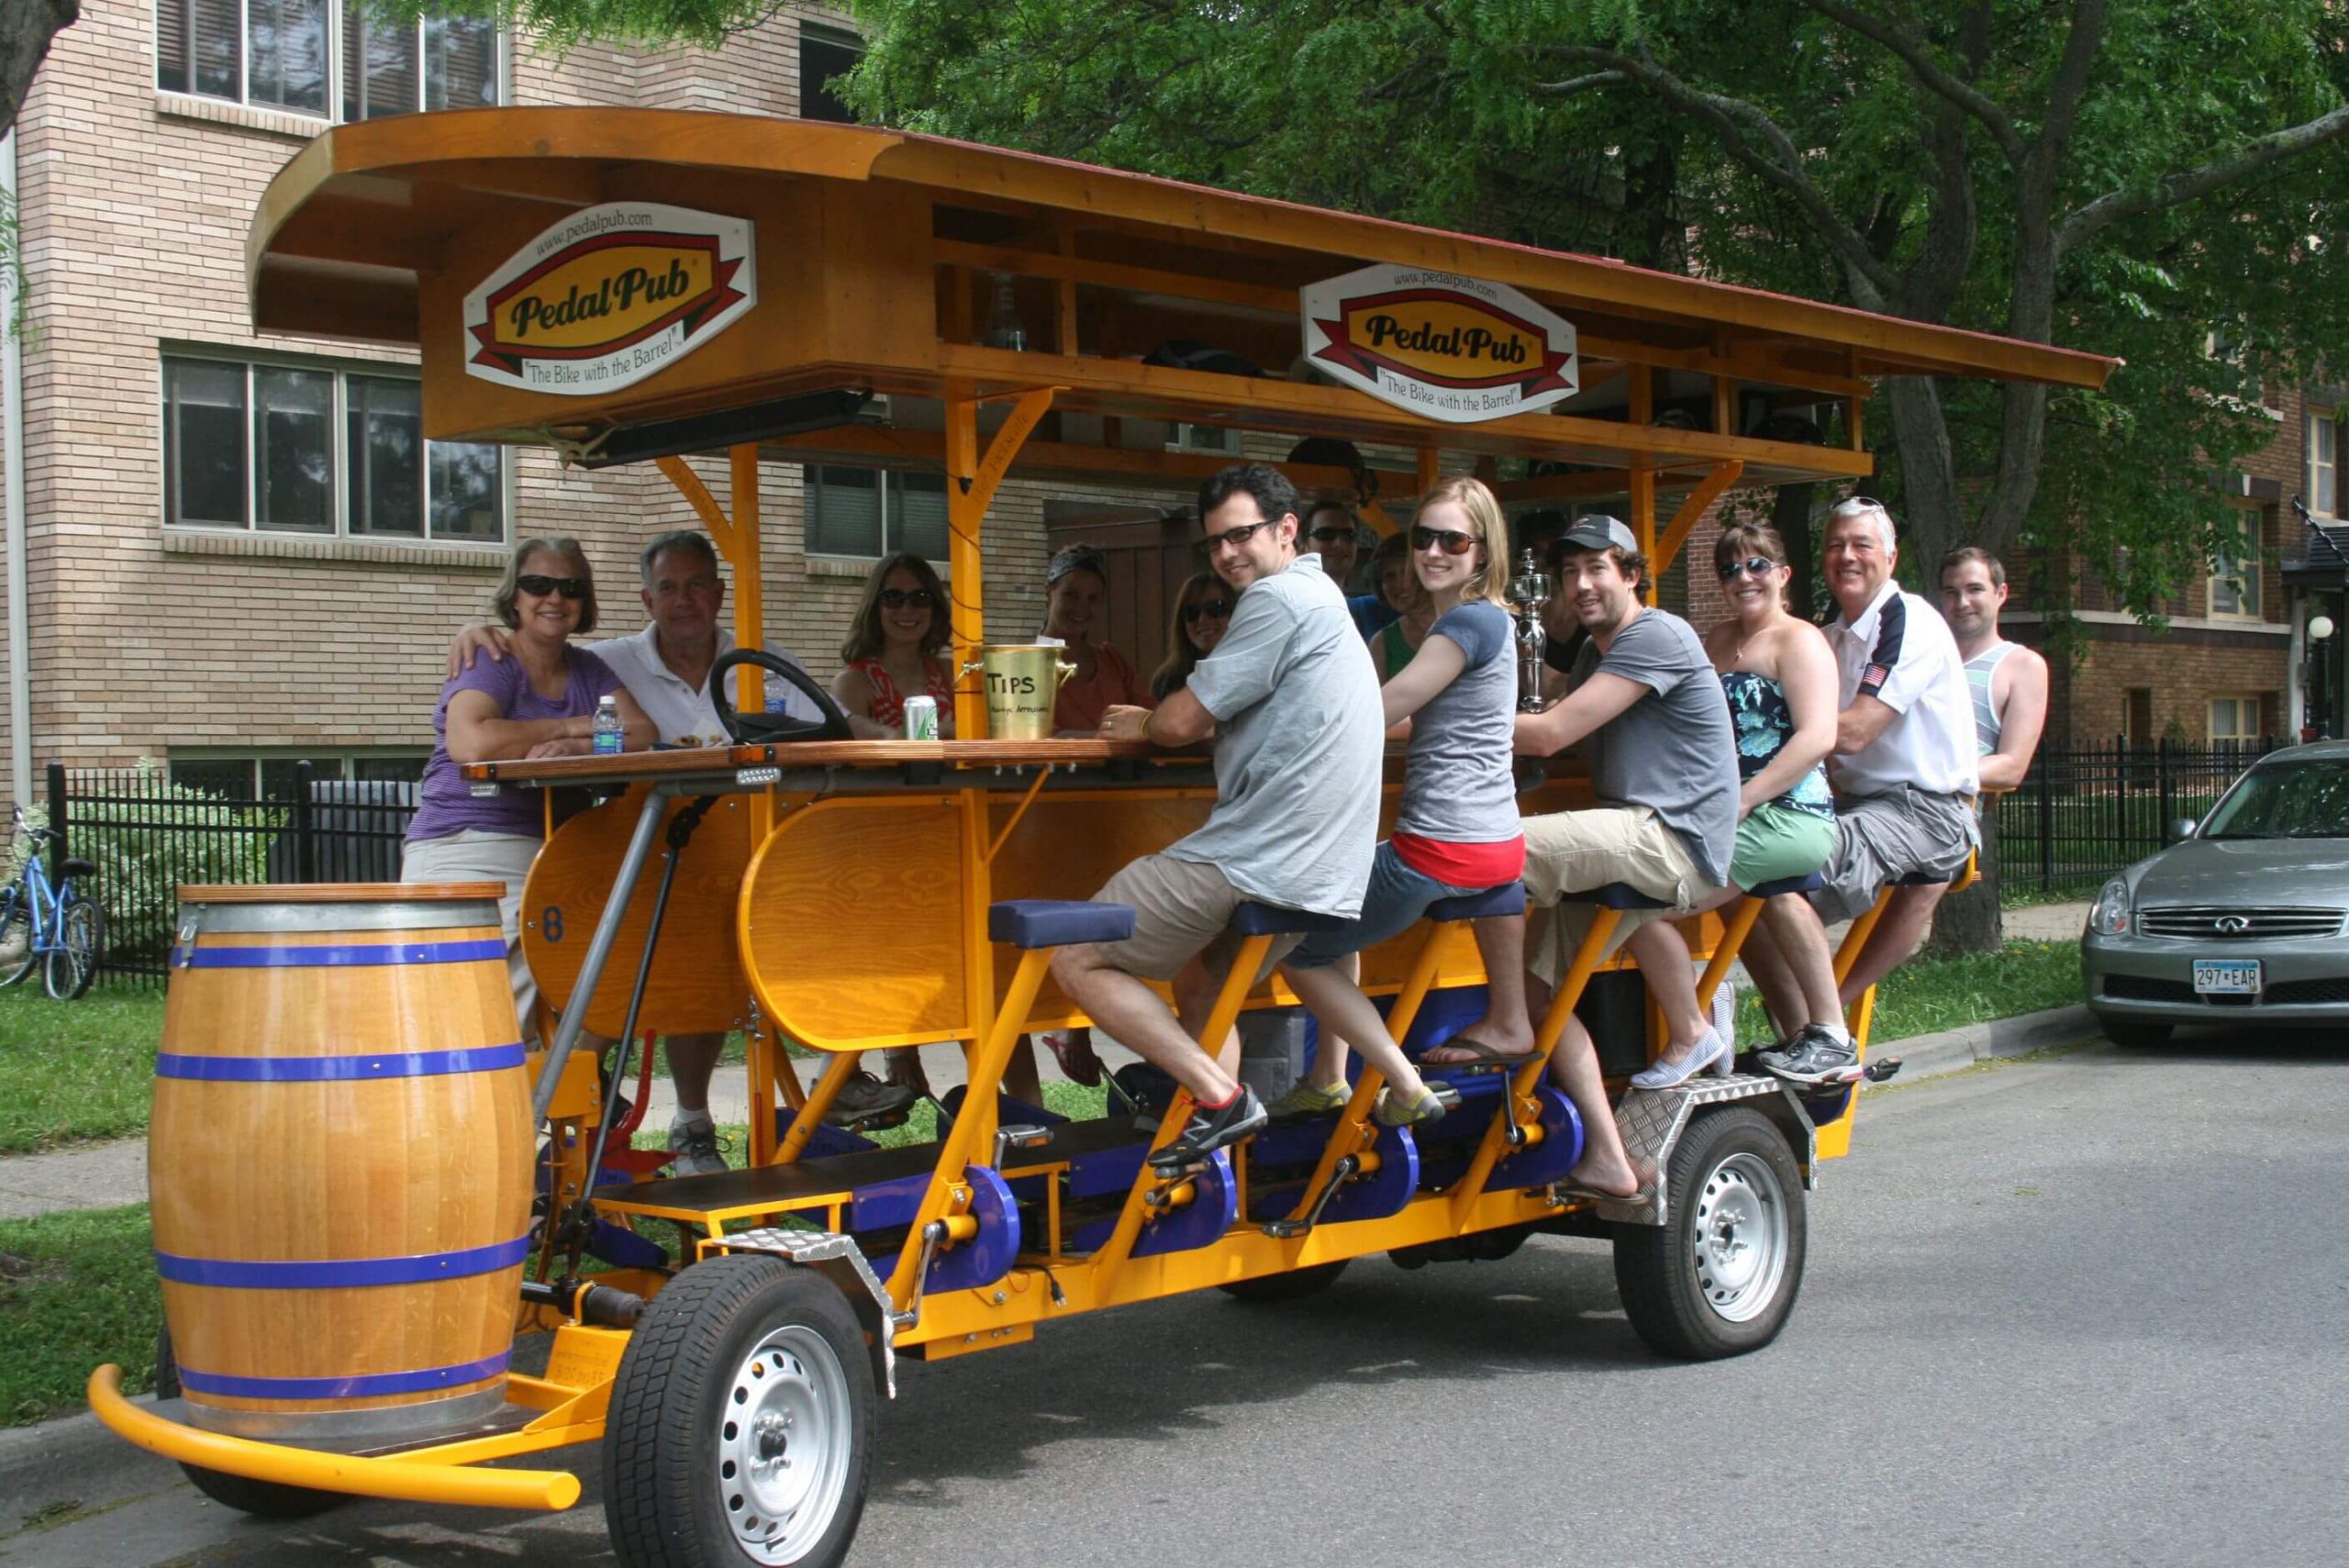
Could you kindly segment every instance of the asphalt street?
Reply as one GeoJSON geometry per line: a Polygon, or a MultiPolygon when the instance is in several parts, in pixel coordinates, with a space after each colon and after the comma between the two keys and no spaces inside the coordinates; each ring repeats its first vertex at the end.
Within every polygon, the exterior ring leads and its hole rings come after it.
{"type": "MultiPolygon", "coordinates": [[[[1869,1096],[1853,1158],[1831,1165],[1812,1201],[1809,1275],[1787,1333],[1757,1355],[1700,1366],[1657,1362],[1626,1327],[1600,1246],[1543,1238],[1507,1262],[1404,1270],[1365,1259],[1321,1297],[1275,1308],[1193,1297],[1059,1326],[1030,1345],[901,1373],[901,1396],[881,1420],[872,1495],[852,1562],[913,1568],[1073,1561],[1174,1568],[1204,1565],[1766,1562],[1774,1564],[2340,1564],[2349,1538],[2349,1382],[2339,1363],[2349,1319],[2349,1233],[2337,1214],[2349,1117],[2349,1043],[2205,1038],[2139,1053],[2098,1047],[1995,1066],[1869,1096]]],[[[0,1564],[547,1564],[608,1560],[592,1451],[577,1451],[588,1496],[566,1516],[528,1517],[362,1502],[293,1526],[254,1523],[201,1499],[168,1464],[69,1429],[0,1477],[0,1564]]]]}

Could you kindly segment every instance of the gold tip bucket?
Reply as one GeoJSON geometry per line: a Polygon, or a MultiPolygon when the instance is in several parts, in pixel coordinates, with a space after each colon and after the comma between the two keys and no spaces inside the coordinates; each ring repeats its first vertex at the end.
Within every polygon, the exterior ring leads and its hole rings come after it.
{"type": "Polygon", "coordinates": [[[1042,740],[1052,735],[1054,707],[1060,684],[1075,673],[1076,666],[1062,657],[1066,650],[1056,644],[988,646],[983,649],[980,662],[986,699],[989,736],[997,740],[1042,740]]]}

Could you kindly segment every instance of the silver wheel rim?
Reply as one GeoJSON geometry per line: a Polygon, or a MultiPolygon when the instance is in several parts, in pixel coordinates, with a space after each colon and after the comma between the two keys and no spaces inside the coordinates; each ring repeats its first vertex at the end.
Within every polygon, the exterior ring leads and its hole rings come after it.
{"type": "Polygon", "coordinates": [[[719,1422],[717,1482],[721,1507],[741,1549],[756,1562],[780,1565],[799,1562],[829,1529],[848,1484],[852,1440],[847,1377],[831,1346],[814,1329],[801,1324],[773,1329],[739,1362],[728,1387],[719,1422]]]}
{"type": "Polygon", "coordinates": [[[1715,1315],[1730,1322],[1746,1322],[1764,1313],[1776,1298],[1787,1262],[1788,1232],[1784,1190],[1776,1173],[1763,1157],[1742,1151],[1725,1158],[1709,1173],[1698,1195],[1691,1231],[1692,1262],[1698,1291],[1715,1315]]]}

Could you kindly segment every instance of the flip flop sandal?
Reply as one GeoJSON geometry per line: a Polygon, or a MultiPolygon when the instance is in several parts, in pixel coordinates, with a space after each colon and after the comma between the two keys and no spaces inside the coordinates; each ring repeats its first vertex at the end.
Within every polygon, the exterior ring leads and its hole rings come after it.
{"type": "Polygon", "coordinates": [[[1419,1061],[1422,1067],[1439,1069],[1486,1066],[1520,1066],[1531,1059],[1532,1051],[1504,1051],[1473,1036],[1458,1034],[1430,1046],[1419,1061]],[[1471,1053],[1466,1061],[1431,1060],[1428,1052],[1447,1050],[1460,1050],[1471,1053]]]}

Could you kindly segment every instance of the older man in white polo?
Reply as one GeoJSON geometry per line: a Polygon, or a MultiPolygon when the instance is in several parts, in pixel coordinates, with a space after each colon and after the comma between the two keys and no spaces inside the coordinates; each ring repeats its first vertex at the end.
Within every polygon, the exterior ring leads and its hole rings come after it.
{"type": "MultiPolygon", "coordinates": [[[[1872,906],[1883,886],[1917,873],[1951,880],[1962,871],[1978,838],[1972,800],[1979,789],[1972,703],[1962,659],[1947,625],[1927,599],[1901,591],[1893,574],[1898,553],[1892,519],[1881,502],[1854,496],[1830,511],[1822,552],[1829,588],[1842,615],[1827,630],[1838,662],[1842,706],[1830,773],[1837,793],[1838,827],[1822,888],[1802,908],[1780,917],[1792,922],[1848,920],[1872,906]]],[[[1824,939],[1781,945],[1758,927],[1746,950],[1746,962],[1782,1023],[1806,1011],[1800,997],[1836,995],[1824,939]],[[1798,977],[1794,962],[1822,972],[1798,977]]],[[[1810,1018],[1759,1058],[1765,1068],[1794,1082],[1834,1080],[1854,1064],[1857,1053],[1841,1015],[1810,1018]]],[[[1920,931],[1939,896],[1938,888],[1910,906],[1920,931]]]]}

